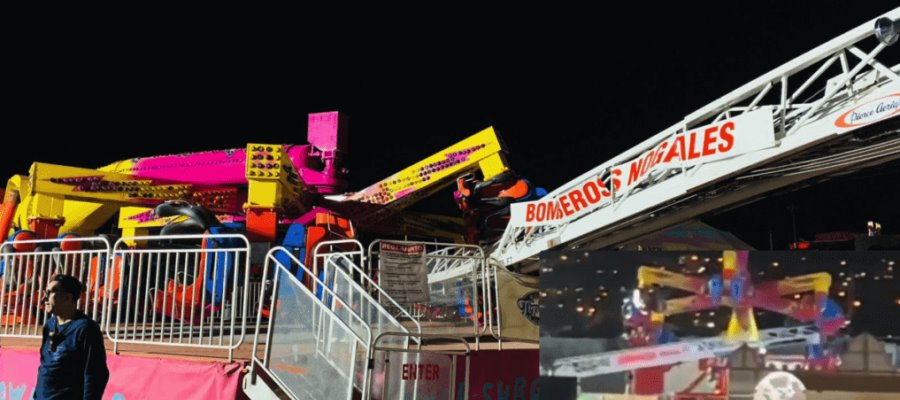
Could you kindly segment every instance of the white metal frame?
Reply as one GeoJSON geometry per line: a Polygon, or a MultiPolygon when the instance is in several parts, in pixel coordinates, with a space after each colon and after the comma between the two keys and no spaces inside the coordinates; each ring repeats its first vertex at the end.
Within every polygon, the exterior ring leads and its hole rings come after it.
{"type": "Polygon", "coordinates": [[[343,265],[349,266],[351,275],[335,266],[335,273],[343,274],[344,280],[359,286],[355,289],[360,292],[365,301],[372,305],[380,313],[389,319],[395,325],[400,328],[402,333],[411,333],[414,341],[422,334],[422,327],[418,320],[398,303],[371,278],[367,272],[362,269],[359,265],[365,265],[365,249],[359,240],[344,240],[328,241],[320,243],[313,249],[313,272],[318,273],[318,267],[320,258],[325,272],[326,282],[335,259],[346,261],[343,265]],[[401,316],[411,321],[415,326],[415,332],[411,332],[403,326],[399,320],[382,306],[382,302],[389,304],[399,310],[401,316]],[[321,253],[321,250],[327,246],[332,248],[344,245],[351,245],[358,250],[321,253]],[[353,278],[352,273],[358,274],[363,282],[355,282],[353,278]],[[378,300],[370,296],[373,292],[378,294],[378,300]]]}
{"type": "MultiPolygon", "coordinates": [[[[874,40],[874,19],[804,54],[689,114],[667,129],[549,193],[543,200],[553,201],[588,182],[602,179],[609,183],[611,167],[626,163],[673,136],[707,124],[758,110],[770,110],[775,124],[776,146],[707,165],[665,171],[668,177],[647,188],[630,190],[624,193],[613,193],[613,201],[573,218],[537,226],[518,226],[509,224],[491,255],[503,265],[521,264],[535,270],[538,252],[563,245],[588,250],[609,246],[628,239],[622,232],[631,230],[636,235],[667,227],[713,209],[721,208],[800,181],[894,160],[900,157],[900,141],[886,139],[852,155],[846,154],[833,159],[822,157],[807,165],[778,164],[789,157],[814,157],[813,148],[847,135],[851,130],[839,131],[832,126],[830,118],[884,94],[900,90],[900,64],[886,67],[876,58],[886,47],[880,42],[867,52],[860,50],[874,40]],[[720,186],[728,180],[744,184],[740,191],[720,186]],[[802,81],[795,89],[788,84],[791,78],[802,81]],[[851,67],[848,55],[858,58],[858,62],[851,67]],[[769,94],[774,87],[780,87],[780,95],[769,94]],[[817,89],[806,102],[802,98],[817,89]],[[656,218],[671,212],[669,219],[656,218]],[[765,169],[774,166],[779,167],[775,172],[765,169]],[[752,180],[768,176],[766,181],[752,180]],[[702,196],[708,200],[697,204],[702,196]]],[[[900,7],[883,15],[893,20],[900,18],[900,7]]],[[[890,136],[896,137],[900,131],[893,131],[890,136]]]]}
{"type": "MultiPolygon", "coordinates": [[[[317,326],[316,333],[327,342],[333,329],[344,329],[350,332],[357,341],[357,348],[351,361],[351,373],[350,384],[354,385],[358,362],[355,358],[358,351],[363,350],[368,354],[373,342],[373,335],[370,328],[358,314],[305,266],[286,248],[279,246],[271,249],[267,254],[263,272],[264,279],[268,279],[269,263],[273,262],[277,265],[272,270],[274,275],[272,292],[270,304],[275,304],[277,296],[279,269],[283,269],[292,284],[300,289],[299,291],[313,300],[313,304],[320,309],[319,316],[309,316],[317,326]],[[291,263],[299,268],[306,274],[310,274],[314,286],[311,290],[298,280],[287,267],[281,264],[274,255],[279,252],[287,255],[290,259],[291,263]],[[345,321],[334,311],[336,307],[340,307],[347,311],[351,321],[345,321]],[[315,291],[317,287],[322,288],[323,297],[328,296],[330,301],[324,302],[316,296],[315,291]],[[363,328],[364,337],[355,329],[351,325],[359,326],[363,328]]],[[[252,368],[260,367],[287,393],[291,393],[284,384],[269,367],[273,329],[273,324],[278,315],[275,307],[270,308],[270,313],[266,335],[266,346],[262,361],[257,357],[262,321],[262,311],[265,291],[261,291],[259,301],[259,311],[257,315],[256,331],[252,353],[252,368]]],[[[370,384],[370,372],[368,368],[364,368],[360,390],[363,398],[368,398],[368,388],[370,384]]],[[[318,346],[322,342],[317,339],[317,350],[325,358],[328,351],[322,351],[318,346]]],[[[352,397],[353,392],[351,387],[348,399],[352,397]]],[[[250,379],[256,379],[254,374],[250,379]]],[[[256,373],[251,370],[251,374],[256,373]]]]}
{"type": "Polygon", "coordinates": [[[552,369],[543,371],[546,375],[584,378],[629,370],[674,364],[707,358],[727,356],[744,345],[754,349],[763,349],[788,343],[818,344],[821,340],[820,332],[813,326],[796,327],[760,330],[760,340],[749,342],[728,340],[722,337],[716,337],[686,340],[668,344],[640,347],[629,349],[561,358],[554,361],[552,369]],[[626,364],[618,362],[622,356],[632,354],[652,354],[653,357],[626,364]],[[677,357],[666,357],[667,353],[677,354],[677,357]]]}
{"type": "MultiPolygon", "coordinates": [[[[377,336],[368,354],[369,366],[373,367],[375,363],[375,352],[382,351],[388,353],[392,352],[410,354],[430,353],[450,356],[452,360],[451,365],[450,389],[447,400],[455,400],[459,397],[456,393],[456,382],[457,358],[461,356],[465,357],[464,394],[463,399],[469,399],[470,359],[471,350],[468,342],[460,337],[454,336],[419,334],[390,332],[386,332],[377,336]],[[378,347],[380,339],[391,336],[405,337],[413,340],[418,343],[422,343],[422,339],[430,339],[461,343],[464,350],[444,350],[440,351],[424,349],[421,345],[414,349],[398,349],[394,347],[378,347]]],[[[385,367],[384,384],[382,388],[382,399],[386,399],[389,379],[389,368],[385,367]]],[[[414,391],[414,399],[418,396],[417,385],[414,391]]]]}
{"type": "Polygon", "coordinates": [[[217,235],[180,235],[123,237],[116,242],[107,261],[107,280],[111,278],[116,259],[120,257],[122,270],[119,274],[119,289],[115,317],[109,316],[106,327],[107,336],[114,344],[114,350],[118,352],[119,343],[124,343],[227,350],[229,360],[233,359],[233,351],[242,344],[245,336],[249,291],[240,288],[249,288],[250,244],[245,236],[237,234],[221,234],[217,235]],[[198,244],[203,240],[232,239],[240,241],[244,247],[222,248],[128,248],[127,243],[139,242],[143,243],[164,242],[173,240],[188,241],[198,244]],[[181,304],[175,304],[177,290],[169,295],[170,275],[176,278],[173,287],[177,288],[177,278],[193,277],[193,283],[199,278],[202,285],[193,292],[199,291],[201,298],[200,306],[187,306],[187,285],[181,285],[181,304]],[[230,276],[223,277],[223,282],[218,282],[218,262],[221,257],[232,257],[232,270],[230,276]],[[203,277],[197,277],[202,258],[206,264],[210,260],[204,257],[212,257],[213,288],[207,288],[205,265],[203,277]],[[230,292],[216,293],[218,284],[226,285],[225,279],[231,282],[230,292]],[[156,313],[156,296],[163,295],[162,305],[163,315],[156,313]],[[185,315],[190,315],[185,336],[185,315]],[[220,309],[216,309],[216,298],[218,294],[220,309]],[[165,311],[171,312],[166,323],[165,311]],[[123,312],[122,308],[127,299],[128,305],[123,312]],[[194,319],[199,308],[199,321],[194,319]],[[241,310],[241,315],[237,315],[238,306],[241,310]],[[160,277],[164,283],[160,289],[160,277]],[[207,291],[211,295],[207,303],[207,291]],[[127,275],[129,282],[124,282],[127,275]],[[226,329],[225,320],[229,321],[226,329]]]}
{"type": "MultiPolygon", "coordinates": [[[[471,291],[473,295],[473,309],[476,313],[472,319],[473,329],[473,335],[476,341],[476,349],[480,349],[480,336],[486,332],[491,318],[487,315],[493,311],[486,307],[481,311],[482,302],[480,298],[485,298],[485,266],[486,258],[483,250],[480,246],[463,244],[414,241],[388,240],[377,239],[370,243],[368,249],[368,272],[373,271],[373,263],[378,259],[380,243],[385,241],[406,244],[419,244],[425,246],[426,267],[429,273],[429,285],[458,278],[467,275],[472,281],[471,291]],[[480,320],[477,315],[479,311],[483,312],[480,320]],[[479,320],[482,326],[479,330],[479,320]]],[[[380,282],[381,268],[378,268],[378,277],[380,282]]],[[[415,311],[410,313],[415,315],[415,311]]]]}
{"type": "Polygon", "coordinates": [[[100,297],[98,288],[106,279],[91,279],[91,264],[94,257],[107,257],[110,250],[110,242],[104,237],[69,237],[61,239],[22,240],[3,243],[0,247],[0,260],[4,265],[4,271],[0,281],[0,337],[42,338],[42,328],[49,316],[43,309],[41,302],[45,290],[54,274],[61,273],[72,275],[85,284],[87,298],[85,304],[78,300],[77,307],[85,311],[88,316],[102,324],[106,320],[108,308],[104,306],[109,296],[100,297]],[[61,250],[63,242],[89,245],[93,248],[78,250],[61,250]],[[33,245],[37,247],[34,251],[24,252],[14,252],[13,245],[33,245]],[[32,318],[35,323],[24,323],[32,318]],[[14,291],[9,289],[10,285],[15,286],[14,291]],[[17,318],[23,323],[14,323],[17,318]]]}

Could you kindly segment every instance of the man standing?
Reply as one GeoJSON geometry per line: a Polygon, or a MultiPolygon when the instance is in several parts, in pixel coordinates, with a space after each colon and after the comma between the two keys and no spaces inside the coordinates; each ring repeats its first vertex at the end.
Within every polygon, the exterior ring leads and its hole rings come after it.
{"type": "Polygon", "coordinates": [[[103,339],[98,324],[75,307],[85,287],[73,276],[59,274],[52,278],[43,297],[45,311],[54,315],[47,320],[43,328],[40,363],[34,397],[38,400],[63,399],[74,399],[97,400],[101,399],[109,377],[103,339]]]}

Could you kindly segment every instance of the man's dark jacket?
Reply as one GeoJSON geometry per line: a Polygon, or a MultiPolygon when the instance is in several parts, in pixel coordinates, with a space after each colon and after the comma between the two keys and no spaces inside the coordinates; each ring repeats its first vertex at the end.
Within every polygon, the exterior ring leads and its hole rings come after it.
{"type": "Polygon", "coordinates": [[[56,316],[49,318],[43,329],[40,363],[34,397],[38,400],[63,399],[100,400],[109,378],[103,337],[97,323],[79,312],[74,319],[63,325],[59,325],[56,316]]]}

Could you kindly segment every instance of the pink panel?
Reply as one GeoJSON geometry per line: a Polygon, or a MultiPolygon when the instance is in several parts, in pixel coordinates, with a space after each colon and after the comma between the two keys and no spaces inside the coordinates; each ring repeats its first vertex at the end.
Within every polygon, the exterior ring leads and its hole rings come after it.
{"type": "MultiPolygon", "coordinates": [[[[127,400],[132,399],[234,399],[237,393],[242,367],[240,363],[208,362],[189,361],[172,359],[133,357],[109,354],[107,358],[110,377],[103,399],[127,400]]],[[[40,355],[36,350],[22,350],[0,349],[0,391],[0,399],[31,399],[35,384],[40,355]]]]}
{"type": "Polygon", "coordinates": [[[221,185],[245,182],[245,166],[246,154],[245,149],[233,149],[231,150],[213,151],[143,158],[136,160],[131,172],[135,177],[150,178],[206,185],[221,185]]]}
{"type": "MultiPolygon", "coordinates": [[[[246,149],[231,149],[229,150],[221,150],[143,158],[135,160],[134,165],[130,173],[136,177],[214,186],[223,185],[246,184],[245,171],[246,149]]],[[[288,156],[297,165],[305,165],[300,159],[305,155],[306,146],[293,146],[288,149],[288,156]]]]}
{"type": "Polygon", "coordinates": [[[321,113],[311,113],[308,117],[308,142],[312,145],[321,150],[337,150],[346,151],[346,127],[343,126],[346,122],[342,120],[339,112],[323,112],[321,113]]]}
{"type": "MultiPolygon", "coordinates": [[[[539,350],[505,350],[501,351],[489,350],[478,351],[471,359],[471,370],[469,392],[469,399],[474,400],[501,399],[537,399],[539,388],[538,380],[539,374],[539,350]]],[[[462,377],[464,373],[463,365],[465,361],[461,361],[457,373],[457,377],[462,377]]],[[[458,383],[457,397],[462,398],[460,392],[463,386],[458,383]]]]}

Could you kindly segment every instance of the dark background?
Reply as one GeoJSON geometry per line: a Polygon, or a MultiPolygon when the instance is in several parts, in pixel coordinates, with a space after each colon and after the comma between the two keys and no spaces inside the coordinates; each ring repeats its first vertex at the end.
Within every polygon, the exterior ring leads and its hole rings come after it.
{"type": "MultiPolygon", "coordinates": [[[[403,10],[405,16],[352,18],[345,13],[304,11],[296,15],[220,19],[215,14],[137,22],[128,16],[66,29],[38,26],[12,34],[6,48],[4,95],[7,145],[0,160],[0,174],[26,173],[32,160],[92,168],[125,158],[246,146],[247,142],[305,143],[307,113],[339,109],[350,116],[350,191],[364,187],[486,127],[493,125],[509,146],[511,166],[537,184],[552,189],[673,124],[687,114],[797,56],[897,6],[895,2],[762,2],[714,6],[678,5],[678,9],[661,9],[641,1],[615,5],[617,13],[592,10],[523,8],[504,10],[403,10]]],[[[867,219],[881,220],[886,234],[900,231],[897,191],[893,187],[899,176],[895,165],[794,193],[777,196],[706,220],[714,226],[731,231],[758,248],[785,248],[793,236],[791,205],[798,236],[810,238],[814,232],[844,230],[863,231],[867,219]]],[[[419,209],[455,213],[449,190],[425,202],[419,209]]],[[[882,53],[900,60],[900,47],[895,46],[882,53]]]]}

